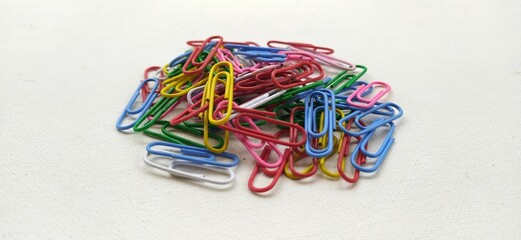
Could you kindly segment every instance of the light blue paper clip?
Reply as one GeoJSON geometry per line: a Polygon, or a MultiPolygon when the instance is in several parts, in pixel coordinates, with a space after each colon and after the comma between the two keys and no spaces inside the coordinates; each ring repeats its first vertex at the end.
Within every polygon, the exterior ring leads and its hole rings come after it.
{"type": "Polygon", "coordinates": [[[340,129],[345,133],[351,136],[360,136],[365,135],[373,131],[377,128],[393,121],[399,118],[403,115],[403,111],[401,107],[394,103],[386,102],[387,103],[382,103],[372,108],[365,111],[359,110],[354,111],[347,115],[343,118],[339,120],[338,124],[340,129]],[[370,114],[375,114],[379,115],[388,116],[387,118],[382,118],[377,121],[373,121],[370,125],[364,126],[359,122],[362,120],[360,119],[370,114]],[[356,126],[361,130],[359,131],[348,130],[344,127],[344,123],[348,121],[354,117],[354,122],[356,126]],[[380,111],[383,109],[388,110],[387,113],[380,111]]]}
{"type": "Polygon", "coordinates": [[[335,95],[330,89],[319,89],[311,92],[305,99],[305,119],[304,126],[308,136],[305,146],[306,152],[309,156],[318,158],[327,156],[332,153],[334,146],[334,137],[333,133],[336,128],[336,118],[335,95]],[[323,149],[318,149],[313,147],[314,139],[325,136],[327,134],[328,141],[323,149]],[[321,131],[318,131],[319,127],[317,123],[317,116],[320,116],[320,112],[324,112],[324,122],[321,131]],[[315,107],[314,104],[317,99],[321,99],[322,106],[315,107]]]}
{"type": "Polygon", "coordinates": [[[157,89],[160,84],[158,79],[154,78],[150,78],[141,82],[131,98],[127,105],[118,119],[116,124],[116,128],[120,131],[126,130],[132,128],[139,118],[146,112],[153,102],[157,95],[157,89]],[[146,84],[149,82],[154,82],[154,86],[150,89],[150,93],[145,100],[141,106],[136,109],[131,109],[136,102],[142,88],[146,84]],[[130,123],[126,125],[123,125],[123,120],[129,115],[136,115],[135,120],[130,123]]]}

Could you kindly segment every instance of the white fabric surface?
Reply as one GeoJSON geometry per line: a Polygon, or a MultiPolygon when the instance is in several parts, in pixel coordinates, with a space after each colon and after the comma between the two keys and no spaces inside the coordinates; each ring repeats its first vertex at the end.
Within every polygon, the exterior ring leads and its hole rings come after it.
{"type": "Polygon", "coordinates": [[[0,239],[274,239],[365,239],[369,238],[394,239],[521,239],[521,129],[519,125],[521,117],[521,1],[207,1],[64,1],[1,0],[0,5],[0,124],[0,239]],[[235,184],[228,190],[216,190],[165,176],[152,170],[143,163],[144,146],[152,140],[141,134],[123,134],[116,131],[114,124],[146,67],[165,63],[185,49],[185,40],[201,39],[218,33],[228,40],[251,40],[263,43],[271,39],[309,42],[334,48],[336,56],[368,66],[367,80],[378,79],[392,83],[393,90],[389,100],[401,104],[406,116],[398,122],[395,145],[378,173],[373,177],[361,179],[357,185],[319,178],[309,184],[282,179],[271,194],[260,197],[249,192],[246,182],[253,165],[251,160],[241,147],[234,145],[229,149],[248,159],[240,163],[235,184]]]}

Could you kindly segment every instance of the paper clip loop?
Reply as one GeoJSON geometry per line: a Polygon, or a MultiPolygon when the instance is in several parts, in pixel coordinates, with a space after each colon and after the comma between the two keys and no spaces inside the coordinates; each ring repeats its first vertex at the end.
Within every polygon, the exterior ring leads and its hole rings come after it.
{"type": "Polygon", "coordinates": [[[150,78],[145,80],[141,82],[137,89],[134,93],[127,105],[118,119],[116,124],[116,128],[120,131],[126,130],[132,128],[135,124],[138,119],[143,115],[153,102],[157,95],[157,91],[159,84],[159,80],[154,78],[150,78]],[[153,82],[154,86],[150,90],[150,94],[146,98],[142,105],[136,109],[132,109],[132,107],[136,102],[144,85],[148,84],[148,82],[153,82]],[[137,115],[136,119],[132,122],[126,125],[123,125],[123,121],[128,115],[137,115]]]}

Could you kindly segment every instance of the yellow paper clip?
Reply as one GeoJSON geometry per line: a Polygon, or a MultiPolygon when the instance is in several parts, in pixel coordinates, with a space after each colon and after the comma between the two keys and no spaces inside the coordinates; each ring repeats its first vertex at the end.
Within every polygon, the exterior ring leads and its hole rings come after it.
{"type": "Polygon", "coordinates": [[[214,125],[222,125],[228,121],[232,113],[233,104],[228,104],[227,109],[222,118],[218,120],[214,119],[214,102],[216,98],[215,94],[217,82],[221,83],[224,87],[224,97],[223,101],[233,102],[233,98],[234,76],[233,67],[231,63],[227,61],[223,61],[215,64],[211,68],[203,95],[205,100],[203,104],[208,103],[209,105],[205,118],[208,118],[209,122],[214,125]],[[224,80],[220,78],[224,76],[224,80]]]}
{"type": "Polygon", "coordinates": [[[161,90],[161,95],[165,97],[172,98],[179,97],[185,95],[192,89],[199,86],[206,84],[208,77],[201,79],[194,84],[190,85],[195,79],[204,77],[201,75],[186,75],[182,72],[181,74],[165,80],[163,82],[164,87],[161,90]]]}

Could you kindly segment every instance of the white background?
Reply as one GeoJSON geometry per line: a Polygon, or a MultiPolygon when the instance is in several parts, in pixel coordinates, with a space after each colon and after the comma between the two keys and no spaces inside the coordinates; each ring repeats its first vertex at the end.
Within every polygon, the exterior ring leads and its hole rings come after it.
{"type": "Polygon", "coordinates": [[[201,239],[205,238],[246,239],[354,239],[380,238],[475,239],[521,239],[521,95],[521,1],[207,1],[0,1],[0,6],[0,239],[122,239],[201,239]],[[253,163],[240,145],[229,148],[248,160],[241,162],[235,184],[229,190],[217,190],[166,176],[151,170],[142,161],[145,145],[152,140],[141,134],[123,134],[116,131],[115,122],[148,66],[164,64],[185,50],[187,40],[203,39],[216,33],[228,40],[250,40],[263,43],[271,39],[307,42],[334,48],[337,56],[368,67],[367,80],[383,80],[392,84],[393,90],[388,100],[401,104],[406,116],[399,121],[395,145],[377,175],[362,179],[354,186],[341,181],[332,181],[320,177],[308,184],[282,179],[271,194],[261,196],[250,193],[246,185],[253,163]]]}

